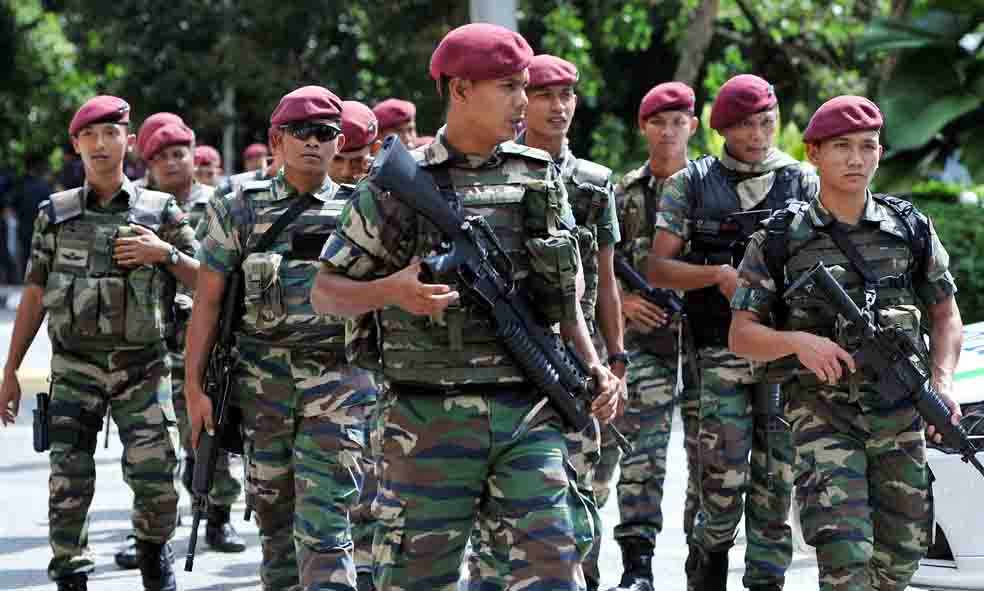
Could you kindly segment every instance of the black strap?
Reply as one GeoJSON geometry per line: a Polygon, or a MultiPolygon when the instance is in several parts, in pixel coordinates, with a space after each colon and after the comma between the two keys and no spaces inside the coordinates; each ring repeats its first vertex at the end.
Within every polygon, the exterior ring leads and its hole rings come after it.
{"type": "Polygon", "coordinates": [[[836,245],[848,259],[851,264],[864,280],[865,284],[865,309],[869,311],[874,308],[877,297],[877,289],[879,280],[871,269],[866,263],[858,250],[847,234],[842,223],[836,220],[826,229],[836,245]]]}
{"type": "Polygon", "coordinates": [[[304,211],[312,205],[315,199],[312,194],[308,194],[301,197],[290,206],[259,239],[254,247],[250,250],[244,253],[243,260],[250,254],[254,252],[263,252],[270,247],[282,231],[304,211]]]}
{"type": "Polygon", "coordinates": [[[778,296],[773,312],[773,319],[776,329],[783,329],[788,318],[788,305],[783,297],[786,289],[786,280],[785,265],[788,257],[789,245],[789,236],[788,232],[795,214],[787,208],[775,212],[766,225],[766,235],[763,247],[763,253],[766,266],[773,281],[778,296]]]}

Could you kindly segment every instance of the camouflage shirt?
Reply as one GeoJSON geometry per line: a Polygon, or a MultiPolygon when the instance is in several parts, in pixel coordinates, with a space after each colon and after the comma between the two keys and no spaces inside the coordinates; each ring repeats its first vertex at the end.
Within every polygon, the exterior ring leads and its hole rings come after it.
{"type": "MultiPolygon", "coordinates": [[[[767,267],[763,247],[766,232],[762,230],[753,235],[738,271],[739,275],[738,288],[731,302],[732,310],[746,310],[756,313],[764,322],[768,320],[777,300],[776,287],[767,267]]],[[[939,302],[956,293],[957,289],[948,267],[949,258],[931,223],[928,219],[930,234],[923,263],[916,265],[911,288],[922,304],[929,305],[939,302]]],[[[788,252],[791,257],[810,248],[810,243],[819,236],[821,230],[835,221],[834,217],[823,205],[819,197],[814,198],[806,208],[795,215],[788,231],[789,240],[788,252]]],[[[908,233],[901,219],[889,208],[875,201],[869,192],[859,225],[850,229],[851,241],[861,243],[863,233],[870,232],[890,235],[894,239],[908,240],[908,233]]],[[[840,255],[829,251],[822,256],[832,257],[840,255]]],[[[786,277],[787,285],[793,282],[796,277],[786,277]]]]}

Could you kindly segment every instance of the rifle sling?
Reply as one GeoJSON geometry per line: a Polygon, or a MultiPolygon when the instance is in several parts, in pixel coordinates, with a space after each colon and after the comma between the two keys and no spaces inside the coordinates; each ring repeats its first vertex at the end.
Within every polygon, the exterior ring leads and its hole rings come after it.
{"type": "Polygon", "coordinates": [[[244,253],[243,259],[255,252],[262,252],[268,249],[287,226],[293,221],[314,202],[314,197],[311,193],[303,196],[293,203],[273,224],[259,239],[253,248],[244,253]]]}
{"type": "Polygon", "coordinates": [[[844,225],[835,220],[827,230],[835,244],[849,260],[851,264],[864,280],[865,284],[865,311],[871,311],[877,299],[877,288],[879,284],[879,280],[865,261],[845,230],[844,225]]]}

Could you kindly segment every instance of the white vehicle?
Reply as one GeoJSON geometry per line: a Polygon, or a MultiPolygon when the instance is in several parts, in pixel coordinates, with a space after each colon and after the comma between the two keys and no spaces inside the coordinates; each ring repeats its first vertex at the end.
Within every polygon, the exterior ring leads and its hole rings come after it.
{"type": "MultiPolygon", "coordinates": [[[[932,476],[935,511],[935,533],[929,552],[910,583],[914,586],[935,589],[984,589],[984,513],[978,504],[984,497],[984,478],[958,455],[930,448],[927,453],[932,476]]],[[[961,404],[964,417],[962,424],[971,436],[984,436],[984,322],[965,326],[963,348],[955,379],[954,390],[957,402],[961,404]]],[[[984,463],[984,453],[978,453],[977,457],[984,463]]]]}

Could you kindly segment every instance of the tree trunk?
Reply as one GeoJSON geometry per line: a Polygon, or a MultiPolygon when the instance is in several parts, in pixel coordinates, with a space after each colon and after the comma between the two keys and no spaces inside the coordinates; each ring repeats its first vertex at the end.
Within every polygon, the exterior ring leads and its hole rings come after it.
{"type": "Polygon", "coordinates": [[[719,10],[719,0],[701,0],[701,4],[694,13],[685,35],[686,43],[681,52],[674,80],[686,83],[692,87],[696,84],[698,74],[703,63],[705,54],[711,42],[714,32],[714,23],[719,10]]]}

